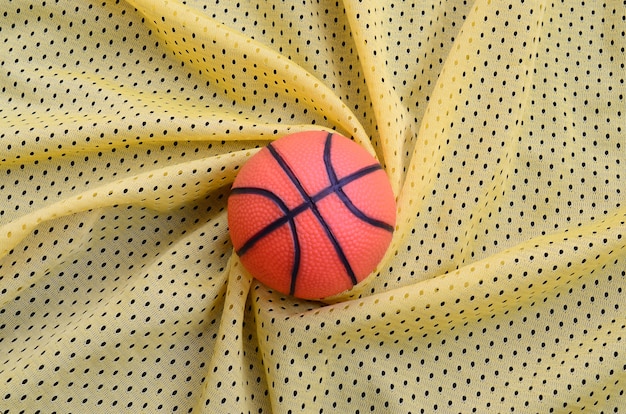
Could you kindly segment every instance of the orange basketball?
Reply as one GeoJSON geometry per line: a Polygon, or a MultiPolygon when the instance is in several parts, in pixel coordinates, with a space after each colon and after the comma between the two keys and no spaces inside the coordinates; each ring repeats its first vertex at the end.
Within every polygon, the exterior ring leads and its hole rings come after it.
{"type": "Polygon", "coordinates": [[[244,266],[255,278],[269,287],[283,293],[306,299],[318,299],[341,293],[361,281],[373,271],[386,252],[394,230],[396,213],[395,198],[388,179],[380,164],[358,144],[338,134],[321,131],[311,131],[288,135],[271,143],[256,154],[244,165],[235,180],[228,201],[228,217],[229,229],[234,248],[244,266]]]}

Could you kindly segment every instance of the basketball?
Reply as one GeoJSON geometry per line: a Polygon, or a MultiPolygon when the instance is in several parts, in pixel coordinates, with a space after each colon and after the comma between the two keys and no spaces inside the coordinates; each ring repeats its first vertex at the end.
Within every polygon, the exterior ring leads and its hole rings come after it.
{"type": "Polygon", "coordinates": [[[388,177],[376,159],[357,143],[339,134],[322,131],[308,131],[288,135],[269,144],[248,160],[234,180],[227,206],[229,230],[234,249],[244,267],[255,278],[271,289],[303,299],[321,299],[348,290],[368,276],[382,259],[390,243],[394,229],[396,216],[395,198],[388,177]]]}

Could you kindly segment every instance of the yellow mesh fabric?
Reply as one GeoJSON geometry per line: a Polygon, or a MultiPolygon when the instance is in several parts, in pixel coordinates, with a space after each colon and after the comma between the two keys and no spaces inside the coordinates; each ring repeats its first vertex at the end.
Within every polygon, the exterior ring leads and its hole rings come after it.
{"type": "Polygon", "coordinates": [[[328,1],[3,0],[0,14],[0,411],[6,413],[194,412],[199,413],[472,413],[623,412],[626,402],[626,233],[625,44],[626,11],[623,2],[457,1],[328,1]],[[226,220],[226,202],[233,179],[248,158],[274,138],[307,129],[335,130],[357,141],[382,162],[397,196],[398,224],[387,256],[365,284],[321,303],[281,296],[251,279],[232,252],[226,220]]]}

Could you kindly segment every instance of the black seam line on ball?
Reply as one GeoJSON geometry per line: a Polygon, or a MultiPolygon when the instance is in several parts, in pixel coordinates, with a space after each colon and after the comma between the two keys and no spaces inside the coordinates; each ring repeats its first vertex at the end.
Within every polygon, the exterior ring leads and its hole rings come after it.
{"type": "MultiPolygon", "coordinates": [[[[381,228],[390,232],[394,232],[394,227],[391,225],[381,220],[376,219],[367,215],[361,210],[353,204],[342,188],[346,185],[341,183],[341,180],[338,180],[336,173],[333,167],[330,155],[330,139],[327,139],[326,145],[328,149],[325,148],[324,157],[324,162],[329,180],[331,184],[329,188],[332,192],[336,193],[339,198],[352,214],[361,220],[375,227],[381,228]]],[[[378,167],[374,170],[382,169],[381,164],[376,164],[371,167],[378,167]]],[[[369,171],[366,173],[373,172],[374,171],[369,171]]]]}
{"type": "Polygon", "coordinates": [[[242,256],[260,240],[264,237],[288,222],[294,245],[294,263],[292,269],[290,292],[291,295],[295,290],[295,277],[294,272],[299,269],[301,257],[301,250],[296,228],[295,220],[295,216],[306,209],[306,205],[302,204],[299,212],[291,211],[281,198],[271,191],[262,188],[248,187],[239,187],[231,189],[231,194],[250,194],[257,195],[268,198],[275,203],[284,215],[281,219],[276,220],[260,230],[247,241],[244,244],[237,252],[238,256],[242,256]]]}
{"type": "MultiPolygon", "coordinates": [[[[270,152],[279,164],[293,184],[300,193],[304,201],[308,203],[309,207],[324,230],[349,277],[353,285],[358,282],[351,266],[344,252],[334,234],[324,219],[311,196],[307,194],[302,184],[288,164],[271,144],[267,144],[270,152]]],[[[332,140],[332,133],[328,133],[324,151],[330,151],[330,143],[332,140]]],[[[297,277],[298,269],[294,269],[294,273],[297,277]]],[[[292,279],[292,283],[295,287],[295,280],[292,279]]]]}
{"type": "MultiPolygon", "coordinates": [[[[294,218],[301,213],[309,209],[309,202],[306,201],[290,210],[286,204],[274,193],[267,189],[255,187],[236,187],[231,189],[231,195],[244,194],[250,194],[257,195],[268,198],[275,203],[284,214],[284,215],[262,228],[249,239],[236,251],[239,256],[244,254],[260,240],[267,235],[288,222],[290,227],[295,227],[294,218]]],[[[325,188],[311,197],[315,203],[332,194],[342,187],[364,176],[381,169],[380,164],[373,164],[356,171],[338,180],[334,186],[330,186],[325,188]]],[[[292,228],[292,235],[294,233],[292,228]]]]}
{"type": "MultiPolygon", "coordinates": [[[[276,194],[269,190],[255,187],[236,187],[231,190],[231,195],[246,194],[258,195],[267,198],[276,204],[283,213],[284,214],[281,218],[274,221],[260,230],[244,243],[244,245],[236,251],[239,256],[243,255],[261,239],[284,224],[289,222],[289,225],[292,230],[293,235],[295,232],[295,225],[294,218],[300,211],[294,214],[294,210],[290,211],[287,205],[276,194]]],[[[304,211],[306,207],[300,210],[304,211]]]]}

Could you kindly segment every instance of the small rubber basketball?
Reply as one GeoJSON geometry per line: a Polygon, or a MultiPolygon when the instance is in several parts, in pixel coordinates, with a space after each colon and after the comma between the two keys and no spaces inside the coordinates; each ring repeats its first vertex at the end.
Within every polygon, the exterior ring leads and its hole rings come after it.
{"type": "Polygon", "coordinates": [[[395,199],[387,176],[379,163],[360,145],[338,134],[321,131],[312,131],[292,134],[272,142],[248,160],[236,177],[228,201],[228,223],[233,246],[243,265],[253,277],[274,290],[305,299],[320,299],[346,291],[364,279],[375,269],[387,250],[394,230],[396,215],[395,199]]]}

